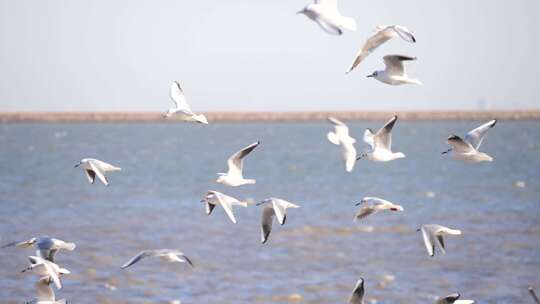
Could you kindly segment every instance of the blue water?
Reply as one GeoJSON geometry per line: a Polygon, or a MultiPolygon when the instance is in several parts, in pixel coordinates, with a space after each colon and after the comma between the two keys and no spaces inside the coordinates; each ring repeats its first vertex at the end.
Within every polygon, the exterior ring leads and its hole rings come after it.
{"type": "MultiPolygon", "coordinates": [[[[470,164],[458,162],[440,155],[447,148],[445,138],[452,133],[463,134],[481,122],[399,122],[394,129],[393,150],[405,153],[407,158],[388,163],[358,162],[353,173],[344,172],[340,150],[325,139],[331,125],[324,123],[219,123],[203,126],[184,124],[0,124],[0,243],[24,239],[34,236],[49,235],[78,243],[75,252],[59,252],[56,262],[73,272],[63,278],[64,288],[57,292],[57,299],[66,298],[74,303],[165,303],[179,298],[184,303],[288,303],[295,297],[301,299],[297,303],[345,303],[357,279],[362,276],[366,281],[366,298],[383,303],[434,303],[434,298],[455,292],[483,303],[532,303],[526,289],[530,285],[540,288],[540,122],[502,122],[488,133],[481,149],[496,158],[494,163],[470,164]],[[208,217],[200,200],[209,188],[238,198],[258,201],[271,196],[284,198],[303,207],[289,211],[286,226],[275,225],[267,245],[260,245],[260,207],[235,208],[238,224],[233,225],[219,207],[208,217]],[[226,171],[226,159],[231,153],[257,140],[263,142],[245,161],[245,177],[257,179],[257,184],[232,188],[215,183],[216,173],[226,171]],[[436,223],[463,230],[463,236],[447,238],[447,254],[429,258],[416,228],[427,223],[436,223]],[[118,267],[139,251],[151,248],[179,248],[197,265],[194,271],[182,264],[165,264],[158,260],[145,260],[124,271],[118,267]],[[363,196],[378,196],[403,205],[406,212],[376,214],[359,223],[352,223],[355,205],[363,196]],[[72,167],[83,157],[94,157],[122,167],[123,171],[109,174],[110,187],[89,183],[81,170],[72,167]],[[396,279],[386,284],[380,282],[389,274],[396,279]],[[514,185],[519,181],[526,183],[524,189],[514,185]]],[[[0,250],[0,302],[10,304],[31,300],[35,295],[33,274],[20,274],[33,250],[12,248],[0,250]]],[[[366,127],[378,128],[383,122],[349,122],[352,135],[359,139],[366,127]]],[[[364,149],[359,140],[357,149],[364,149]]]]}

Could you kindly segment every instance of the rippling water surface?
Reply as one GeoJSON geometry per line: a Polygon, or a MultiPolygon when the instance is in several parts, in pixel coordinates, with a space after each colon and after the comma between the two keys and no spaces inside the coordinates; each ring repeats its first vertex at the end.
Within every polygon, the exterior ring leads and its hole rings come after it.
{"type": "MultiPolygon", "coordinates": [[[[488,135],[481,148],[495,157],[495,162],[471,165],[454,161],[440,155],[446,148],[445,139],[451,132],[461,134],[476,126],[478,122],[398,122],[394,131],[394,149],[405,153],[408,158],[388,163],[359,162],[352,173],[343,172],[339,149],[328,142],[325,135],[332,127],[324,123],[283,123],[213,124],[204,126],[185,124],[0,124],[0,243],[24,239],[34,236],[49,235],[78,243],[75,252],[60,252],[56,261],[73,273],[63,278],[64,288],[56,295],[76,303],[165,303],[178,299],[186,303],[344,303],[359,276],[366,279],[366,297],[382,303],[433,303],[436,296],[458,292],[481,303],[532,303],[525,288],[530,285],[540,288],[540,122],[500,122],[488,135]],[[259,243],[260,207],[235,208],[238,224],[233,225],[219,207],[207,218],[200,200],[209,188],[240,198],[257,201],[274,195],[303,206],[290,212],[285,226],[276,225],[266,246],[259,243]],[[231,189],[215,183],[216,172],[224,172],[226,159],[231,153],[256,140],[263,142],[245,161],[245,176],[258,179],[256,184],[231,189]],[[464,230],[464,235],[447,239],[447,254],[429,258],[416,228],[425,223],[437,223],[464,230]],[[149,258],[122,272],[118,267],[138,251],[150,248],[179,248],[192,258],[197,267],[193,272],[184,264],[165,264],[149,258]],[[363,196],[379,196],[403,205],[406,211],[399,214],[379,214],[353,224],[354,206],[363,196]],[[94,157],[122,167],[123,171],[109,174],[110,187],[88,183],[82,171],[72,167],[82,157],[94,157]]],[[[0,303],[19,303],[34,298],[34,276],[20,273],[33,250],[11,248],[0,250],[0,303]]],[[[360,140],[364,128],[382,126],[382,122],[350,122],[352,135],[360,140]]]]}

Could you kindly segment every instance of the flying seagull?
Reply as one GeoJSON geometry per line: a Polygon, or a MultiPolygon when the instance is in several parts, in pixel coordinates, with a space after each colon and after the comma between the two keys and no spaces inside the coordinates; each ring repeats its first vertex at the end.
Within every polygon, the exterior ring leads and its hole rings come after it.
{"type": "Polygon", "coordinates": [[[354,69],[368,56],[380,46],[390,40],[396,37],[399,37],[406,41],[410,43],[415,43],[416,39],[411,31],[404,27],[399,25],[381,25],[383,26],[378,26],[375,30],[376,33],[367,40],[357,54],[354,61],[347,71],[348,74],[354,69]]]}
{"type": "Polygon", "coordinates": [[[207,193],[205,197],[201,202],[205,202],[206,210],[207,215],[210,215],[214,209],[216,205],[221,205],[225,211],[232,222],[236,224],[237,222],[234,215],[233,210],[234,205],[245,207],[247,207],[247,202],[242,202],[234,198],[219,192],[210,190],[207,193]]]}
{"type": "Polygon", "coordinates": [[[183,120],[188,121],[192,121],[204,124],[208,124],[206,117],[202,114],[195,114],[191,108],[188,104],[184,93],[181,87],[179,82],[175,81],[171,84],[170,91],[170,96],[175,105],[175,108],[170,108],[164,116],[166,118],[170,117],[174,115],[179,116],[183,120]]]}
{"type": "Polygon", "coordinates": [[[4,248],[11,247],[28,248],[35,245],[36,249],[36,255],[49,261],[54,262],[54,258],[57,252],[62,249],[64,250],[73,251],[76,247],[75,243],[65,242],[65,241],[47,236],[36,238],[34,237],[28,240],[20,242],[12,242],[1,247],[4,248]]]}
{"type": "Polygon", "coordinates": [[[380,129],[375,133],[370,129],[366,129],[364,135],[363,140],[371,146],[371,151],[366,153],[362,153],[362,155],[356,159],[358,160],[363,158],[367,158],[369,160],[379,162],[386,162],[406,157],[403,153],[399,152],[395,153],[391,151],[391,147],[392,141],[391,132],[398,118],[397,116],[394,116],[380,129]]]}
{"type": "Polygon", "coordinates": [[[257,142],[253,143],[237,152],[232,155],[227,161],[228,169],[228,173],[218,173],[218,177],[216,181],[223,184],[234,187],[249,184],[255,184],[257,180],[253,179],[245,179],[243,176],[243,158],[253,151],[260,143],[258,140],[257,142]]]}
{"type": "Polygon", "coordinates": [[[454,159],[472,162],[492,162],[493,158],[487,154],[479,151],[479,149],[487,132],[497,124],[497,120],[492,120],[470,131],[463,139],[456,135],[451,135],[447,141],[453,147],[442,153],[445,154],[450,153],[454,159]]]}
{"type": "Polygon", "coordinates": [[[537,296],[533,288],[531,287],[528,288],[528,289],[535,303],[536,304],[540,304],[540,300],[537,296]]]}
{"type": "Polygon", "coordinates": [[[34,301],[26,302],[26,304],[67,304],[67,301],[64,299],[60,300],[56,300],[54,292],[50,286],[51,281],[49,277],[44,277],[39,279],[37,283],[35,284],[37,293],[37,297],[34,301]]]}
{"type": "Polygon", "coordinates": [[[257,204],[258,206],[265,205],[262,212],[261,223],[261,243],[265,244],[267,241],[272,229],[272,224],[274,216],[276,217],[280,225],[284,225],[286,220],[286,209],[291,208],[297,208],[301,207],[290,202],[277,198],[269,198],[257,204]]]}
{"type": "Polygon", "coordinates": [[[354,221],[365,218],[366,217],[377,212],[386,210],[393,211],[404,211],[404,208],[402,206],[394,204],[391,202],[375,197],[364,197],[360,202],[355,205],[358,206],[362,206],[357,212],[354,218],[354,221]]]}
{"type": "Polygon", "coordinates": [[[410,78],[406,75],[404,63],[406,61],[413,61],[417,58],[403,55],[388,55],[383,57],[383,60],[386,67],[384,71],[376,71],[366,77],[370,78],[374,78],[379,81],[387,84],[397,86],[395,85],[412,84],[420,85],[422,84],[419,80],[410,78]]]}
{"type": "Polygon", "coordinates": [[[342,35],[344,29],[356,31],[357,27],[356,22],[353,18],[342,16],[338,9],[337,0],[315,0],[315,2],[308,5],[296,13],[299,14],[303,14],[318,24],[326,32],[333,35],[342,35]]]}
{"type": "Polygon", "coordinates": [[[125,269],[138,262],[143,258],[152,257],[157,257],[166,262],[187,263],[190,267],[194,268],[194,265],[190,259],[185,255],[181,251],[173,249],[159,249],[155,250],[146,250],[142,251],[136,255],[123,265],[120,268],[125,269]]]}
{"type": "Polygon", "coordinates": [[[342,122],[335,118],[329,116],[328,120],[334,125],[335,131],[333,132],[328,132],[327,135],[328,140],[333,144],[341,146],[342,150],[343,158],[345,163],[345,167],[347,172],[351,172],[353,169],[356,161],[357,153],[355,146],[354,148],[355,139],[349,135],[349,130],[347,126],[342,122]]]}
{"type": "Polygon", "coordinates": [[[50,278],[57,288],[60,289],[62,288],[61,280],[60,279],[60,275],[64,274],[68,274],[71,272],[68,270],[60,267],[54,263],[39,257],[33,256],[29,256],[30,265],[26,268],[20,272],[25,272],[29,271],[41,277],[45,277],[50,278]]]}
{"type": "Polygon", "coordinates": [[[460,235],[463,233],[459,230],[453,229],[440,225],[434,224],[427,225],[422,225],[418,231],[421,231],[426,249],[430,256],[435,256],[435,247],[439,247],[439,248],[444,255],[445,251],[445,245],[443,237],[445,235],[460,235]]]}
{"type": "Polygon", "coordinates": [[[472,304],[476,302],[472,300],[459,300],[460,296],[460,294],[458,293],[454,293],[442,298],[437,300],[436,303],[437,304],[472,304]]]}
{"type": "Polygon", "coordinates": [[[348,301],[348,304],[364,304],[363,299],[365,291],[364,288],[364,282],[363,278],[360,278],[357,282],[348,301]]]}
{"type": "Polygon", "coordinates": [[[90,158],[83,158],[79,163],[74,166],[77,167],[81,166],[85,172],[88,179],[91,184],[93,185],[96,175],[104,185],[108,187],[108,181],[106,177],[106,172],[121,171],[122,169],[120,168],[99,160],[90,158]]]}

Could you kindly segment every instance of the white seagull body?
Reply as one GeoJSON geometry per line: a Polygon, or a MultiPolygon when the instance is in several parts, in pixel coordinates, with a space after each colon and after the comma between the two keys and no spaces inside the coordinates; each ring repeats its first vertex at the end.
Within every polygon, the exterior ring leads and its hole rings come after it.
{"type": "Polygon", "coordinates": [[[284,225],[286,220],[286,209],[291,208],[299,208],[301,207],[290,202],[277,198],[269,198],[256,205],[265,205],[262,212],[261,223],[261,242],[262,244],[266,243],[271,232],[272,228],[272,224],[274,216],[276,217],[280,225],[284,225]]]}
{"type": "Polygon", "coordinates": [[[234,198],[219,192],[215,191],[208,191],[205,198],[200,202],[204,202],[206,207],[206,214],[210,215],[214,209],[216,205],[221,205],[232,222],[236,224],[237,222],[233,212],[233,206],[238,206],[247,207],[247,202],[242,202],[234,198]]]}
{"type": "Polygon", "coordinates": [[[259,141],[246,147],[235,153],[229,158],[227,162],[228,166],[228,173],[218,173],[218,179],[215,181],[229,186],[235,187],[248,184],[255,184],[257,180],[253,179],[245,179],[243,176],[243,158],[253,151],[260,143],[259,141]]]}
{"type": "Polygon", "coordinates": [[[399,152],[394,153],[391,150],[392,141],[391,132],[398,118],[399,117],[395,116],[387,122],[384,126],[375,133],[370,129],[366,129],[364,135],[363,140],[371,146],[371,151],[362,154],[358,159],[366,158],[369,160],[379,162],[386,162],[406,157],[403,153],[399,152]]]}
{"type": "Polygon", "coordinates": [[[465,140],[456,135],[451,135],[447,141],[453,147],[442,154],[450,153],[454,159],[472,162],[492,162],[493,158],[487,154],[479,151],[479,149],[488,130],[496,126],[497,120],[492,120],[472,130],[466,135],[465,140]]]}
{"type": "Polygon", "coordinates": [[[104,185],[108,187],[108,181],[106,177],[106,172],[121,171],[122,169],[105,162],[96,159],[90,158],[83,158],[79,163],[74,166],[77,167],[81,167],[85,172],[89,182],[93,185],[96,175],[104,185]]]}
{"type": "Polygon", "coordinates": [[[168,110],[164,117],[166,118],[170,117],[174,115],[180,117],[182,120],[196,122],[204,124],[208,124],[206,117],[202,114],[195,114],[191,108],[188,104],[184,93],[178,81],[174,81],[171,85],[170,90],[170,97],[174,103],[175,107],[168,110]]]}
{"type": "Polygon", "coordinates": [[[335,132],[328,132],[327,135],[328,140],[333,144],[341,146],[342,150],[343,158],[345,163],[345,167],[347,172],[351,172],[353,170],[356,160],[357,156],[357,152],[355,146],[354,148],[355,139],[349,135],[349,130],[347,126],[342,122],[330,116],[328,119],[335,127],[335,132]]]}
{"type": "Polygon", "coordinates": [[[296,14],[303,14],[318,24],[326,32],[333,35],[342,35],[344,29],[356,31],[357,27],[356,22],[353,18],[342,16],[338,9],[337,0],[315,0],[314,3],[308,5],[296,14]]]}
{"type": "Polygon", "coordinates": [[[386,84],[397,86],[397,85],[412,84],[420,85],[422,84],[419,80],[415,79],[409,78],[406,73],[404,63],[406,61],[412,61],[416,60],[416,57],[411,57],[403,55],[388,55],[383,57],[386,69],[382,71],[376,71],[366,77],[370,78],[371,77],[377,80],[386,84]]]}
{"type": "Polygon", "coordinates": [[[347,303],[350,304],[364,304],[363,299],[365,291],[364,288],[364,282],[363,278],[360,278],[357,282],[347,303]]]}
{"type": "Polygon", "coordinates": [[[123,265],[120,267],[123,269],[127,268],[132,265],[140,261],[141,259],[149,257],[156,257],[160,258],[163,262],[178,263],[186,263],[193,268],[194,266],[191,260],[182,252],[178,250],[170,249],[158,249],[156,250],[146,250],[142,251],[136,255],[123,265]]]}
{"type": "Polygon", "coordinates": [[[54,292],[50,286],[50,280],[47,276],[43,278],[39,279],[35,286],[37,291],[37,298],[33,301],[28,302],[25,304],[65,304],[68,302],[64,299],[60,300],[56,300],[54,292]]]}
{"type": "Polygon", "coordinates": [[[76,247],[75,243],[65,242],[65,241],[47,236],[36,238],[32,238],[26,241],[20,242],[13,242],[5,245],[1,248],[11,247],[14,246],[22,248],[28,248],[32,246],[36,246],[36,252],[37,256],[52,262],[54,262],[54,257],[57,252],[62,249],[64,250],[73,251],[76,247]]]}
{"type": "Polygon", "coordinates": [[[61,274],[68,274],[71,272],[68,270],[60,267],[54,263],[39,257],[32,256],[28,257],[31,264],[26,268],[21,271],[22,272],[29,271],[43,278],[47,278],[53,281],[57,288],[60,289],[62,288],[60,277],[61,274]]]}
{"type": "Polygon", "coordinates": [[[415,43],[416,39],[411,31],[404,27],[399,25],[383,25],[379,26],[375,29],[376,33],[367,40],[357,54],[354,61],[347,71],[348,74],[354,69],[367,57],[380,46],[390,40],[396,37],[399,37],[406,41],[410,43],[415,43]]]}
{"type": "Polygon", "coordinates": [[[435,256],[435,247],[439,247],[439,248],[444,255],[445,251],[445,245],[443,237],[445,235],[460,235],[463,233],[459,230],[453,229],[440,225],[436,224],[431,224],[427,225],[422,225],[420,229],[419,229],[422,233],[423,240],[427,251],[430,256],[435,256]]]}
{"type": "Polygon", "coordinates": [[[473,300],[459,300],[460,296],[460,294],[458,293],[454,293],[440,299],[436,301],[436,304],[473,304],[476,302],[473,300]]]}
{"type": "Polygon", "coordinates": [[[363,205],[357,212],[354,218],[354,221],[365,218],[366,217],[377,212],[386,210],[391,211],[404,211],[404,208],[400,205],[394,204],[391,202],[375,197],[366,197],[361,200],[361,202],[356,204],[356,206],[363,205]]]}

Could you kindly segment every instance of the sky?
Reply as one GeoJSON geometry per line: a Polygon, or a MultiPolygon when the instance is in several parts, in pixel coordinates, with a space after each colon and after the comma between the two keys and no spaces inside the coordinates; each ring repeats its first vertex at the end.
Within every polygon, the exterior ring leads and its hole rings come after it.
{"type": "Polygon", "coordinates": [[[540,64],[536,57],[540,52],[540,0],[406,0],[338,0],[341,14],[357,19],[358,30],[339,36],[328,35],[305,16],[294,14],[308,4],[309,0],[114,0],[47,0],[0,0],[0,111],[164,111],[172,105],[168,95],[170,82],[179,80],[194,111],[283,111],[362,110],[539,109],[540,105],[540,64]],[[412,30],[419,41],[414,45],[395,38],[371,54],[351,75],[344,74],[362,43],[372,34],[375,27],[382,24],[400,24],[412,30]],[[418,57],[417,61],[408,64],[408,74],[423,81],[423,86],[389,86],[365,77],[376,69],[384,69],[382,57],[388,54],[404,54],[418,57]]]}

